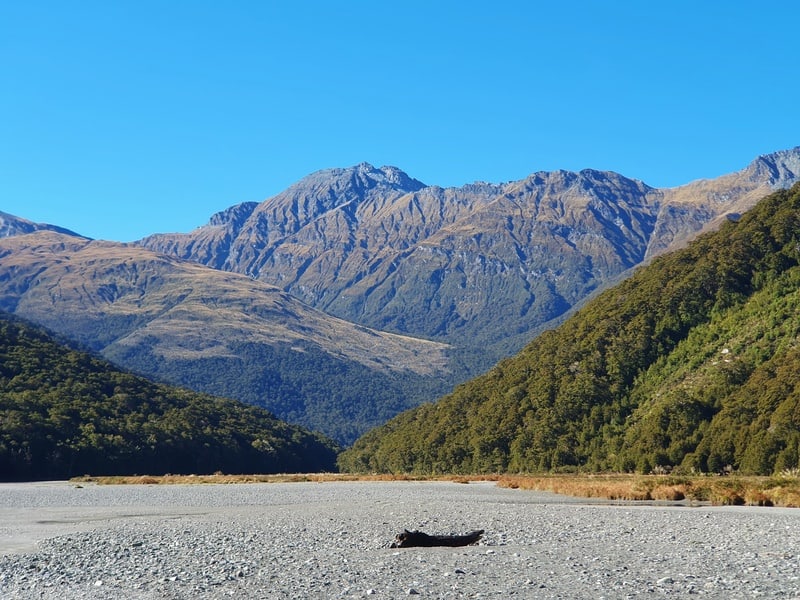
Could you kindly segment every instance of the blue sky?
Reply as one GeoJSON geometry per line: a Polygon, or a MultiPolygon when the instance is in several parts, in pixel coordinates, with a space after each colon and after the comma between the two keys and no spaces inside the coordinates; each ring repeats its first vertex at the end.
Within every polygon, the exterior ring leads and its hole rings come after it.
{"type": "Polygon", "coordinates": [[[425,183],[446,186],[515,180],[539,170],[596,168],[616,171],[655,186],[673,186],[742,169],[758,155],[800,145],[800,118],[797,107],[800,48],[796,42],[800,11],[795,2],[683,1],[496,1],[313,2],[136,0],[0,2],[0,211],[69,228],[94,238],[129,241],[154,232],[189,231],[228,206],[271,196],[314,170],[367,163],[395,165],[425,183]]]}

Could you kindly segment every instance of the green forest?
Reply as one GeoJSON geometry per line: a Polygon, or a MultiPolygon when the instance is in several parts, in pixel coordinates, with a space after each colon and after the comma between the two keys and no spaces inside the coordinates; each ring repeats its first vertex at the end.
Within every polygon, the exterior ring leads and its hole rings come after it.
{"type": "Polygon", "coordinates": [[[354,446],[340,455],[339,467],[346,471],[437,473],[638,472],[675,472],[698,473],[732,471],[749,474],[767,474],[800,469],[800,186],[772,194],[739,219],[730,219],[716,232],[702,235],[685,249],[658,258],[626,280],[594,298],[559,327],[540,335],[515,357],[500,362],[486,374],[460,386],[437,402],[409,410],[360,438],[354,446]]]}
{"type": "Polygon", "coordinates": [[[85,351],[68,346],[41,329],[0,312],[0,480],[61,479],[79,475],[172,474],[316,472],[334,470],[338,446],[328,438],[282,422],[263,409],[170,386],[160,385],[123,371],[85,351]]]}
{"type": "Polygon", "coordinates": [[[343,445],[350,445],[363,433],[405,410],[440,396],[453,387],[443,378],[424,377],[410,372],[386,372],[373,369],[351,360],[337,359],[314,345],[300,342],[270,345],[261,343],[231,342],[229,347],[233,356],[166,360],[153,353],[137,351],[114,356],[113,360],[140,373],[147,373],[159,380],[220,396],[235,398],[249,404],[267,409],[281,419],[323,433],[343,445]]]}

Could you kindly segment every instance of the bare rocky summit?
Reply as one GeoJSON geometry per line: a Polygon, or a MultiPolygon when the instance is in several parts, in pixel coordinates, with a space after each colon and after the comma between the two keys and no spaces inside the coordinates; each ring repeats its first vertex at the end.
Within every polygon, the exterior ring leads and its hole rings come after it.
{"type": "Polygon", "coordinates": [[[0,211],[0,238],[31,233],[37,231],[53,231],[70,235],[79,235],[69,230],[55,225],[34,222],[0,211]]]}

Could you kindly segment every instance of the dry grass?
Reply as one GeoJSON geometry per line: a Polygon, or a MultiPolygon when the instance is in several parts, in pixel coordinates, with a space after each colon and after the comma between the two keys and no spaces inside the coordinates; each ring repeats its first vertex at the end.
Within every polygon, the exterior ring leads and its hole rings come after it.
{"type": "Polygon", "coordinates": [[[554,475],[532,476],[506,476],[499,479],[498,486],[545,491],[577,497],[598,498],[623,501],[685,501],[691,503],[706,502],[715,505],[739,505],[800,507],[800,480],[797,476],[765,477],[721,476],[701,476],[637,475],[616,474],[612,475],[554,475]]]}
{"type": "Polygon", "coordinates": [[[640,475],[616,474],[544,475],[492,475],[424,477],[405,474],[350,474],[328,473],[264,475],[228,475],[218,473],[211,475],[116,476],[108,477],[83,476],[70,480],[75,483],[164,485],[169,484],[224,484],[355,481],[398,481],[439,480],[466,484],[476,481],[495,481],[499,487],[544,491],[576,497],[594,498],[628,502],[645,501],[684,501],[690,503],[709,503],[715,505],[738,505],[800,507],[800,479],[797,475],[769,477],[640,475]]]}
{"type": "Polygon", "coordinates": [[[228,475],[220,473],[209,475],[173,475],[169,474],[157,476],[144,475],[122,476],[93,476],[87,475],[73,478],[69,481],[76,483],[94,483],[104,485],[119,485],[123,484],[132,485],[140,484],[155,485],[182,484],[222,484],[267,483],[318,482],[347,481],[388,481],[411,480],[427,480],[427,477],[416,477],[408,475],[359,475],[332,473],[286,474],[265,475],[257,474],[228,475]]]}

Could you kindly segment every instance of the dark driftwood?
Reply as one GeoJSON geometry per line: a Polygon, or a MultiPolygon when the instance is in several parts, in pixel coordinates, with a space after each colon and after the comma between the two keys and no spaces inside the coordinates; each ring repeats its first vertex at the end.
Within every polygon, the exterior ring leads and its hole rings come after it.
{"type": "Polygon", "coordinates": [[[397,535],[394,543],[390,544],[392,548],[422,547],[445,546],[453,547],[464,546],[476,543],[481,537],[485,530],[476,530],[464,535],[429,535],[419,531],[412,531],[404,530],[404,532],[397,535]]]}

